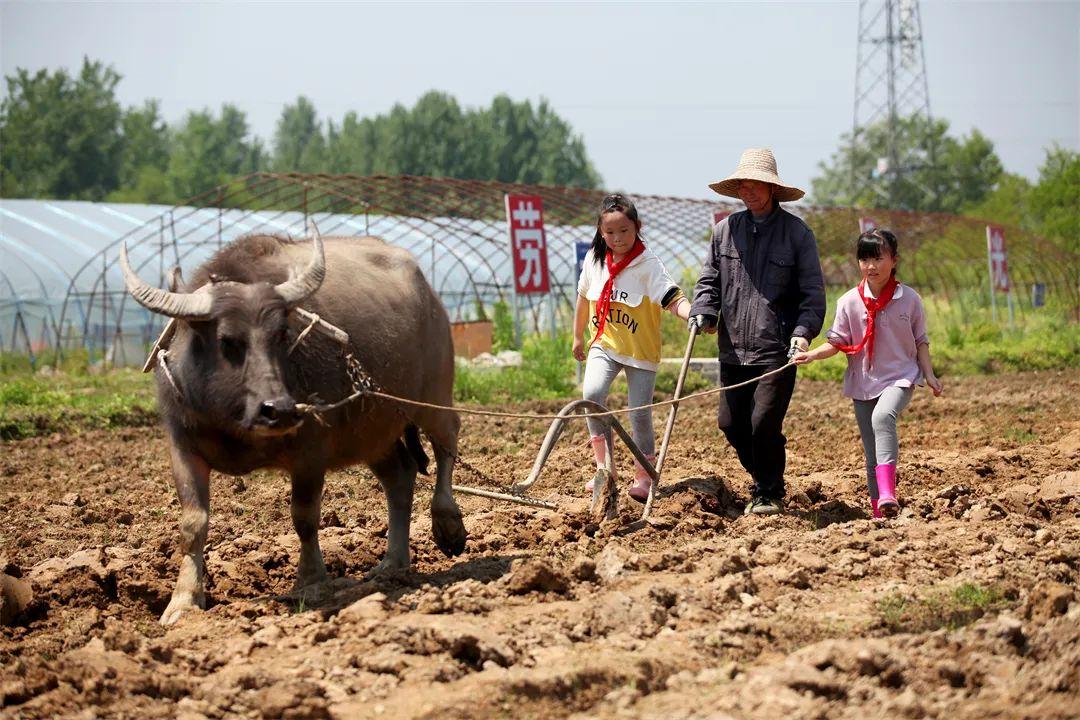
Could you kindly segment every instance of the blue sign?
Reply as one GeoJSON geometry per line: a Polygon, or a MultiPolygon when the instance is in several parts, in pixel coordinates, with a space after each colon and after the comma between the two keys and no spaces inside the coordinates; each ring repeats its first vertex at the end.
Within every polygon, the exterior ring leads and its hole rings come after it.
{"type": "Polygon", "coordinates": [[[1032,305],[1034,308],[1045,307],[1045,299],[1046,285],[1043,283],[1035,283],[1031,286],[1032,298],[1032,305]]]}
{"type": "Polygon", "coordinates": [[[577,277],[580,278],[585,258],[592,245],[592,242],[576,242],[575,244],[577,277]]]}

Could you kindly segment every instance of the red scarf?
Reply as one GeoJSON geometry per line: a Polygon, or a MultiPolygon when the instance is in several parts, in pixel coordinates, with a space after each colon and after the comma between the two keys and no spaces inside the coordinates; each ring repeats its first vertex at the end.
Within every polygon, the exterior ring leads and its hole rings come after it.
{"type": "Polygon", "coordinates": [[[856,345],[845,345],[832,343],[837,349],[849,355],[854,355],[866,346],[868,367],[872,365],[875,328],[875,317],[878,312],[886,308],[893,298],[894,292],[898,284],[896,278],[892,275],[876,298],[869,298],[865,292],[865,279],[858,285],[857,289],[859,296],[862,300],[867,312],[867,326],[863,339],[856,345]]]}
{"type": "Polygon", "coordinates": [[[614,262],[613,255],[609,248],[606,254],[606,262],[609,273],[609,277],[605,283],[596,305],[597,330],[589,345],[594,344],[601,336],[605,327],[610,307],[613,284],[617,275],[623,270],[636,258],[644,252],[645,248],[640,239],[636,239],[630,250],[618,263],[614,262]]]}

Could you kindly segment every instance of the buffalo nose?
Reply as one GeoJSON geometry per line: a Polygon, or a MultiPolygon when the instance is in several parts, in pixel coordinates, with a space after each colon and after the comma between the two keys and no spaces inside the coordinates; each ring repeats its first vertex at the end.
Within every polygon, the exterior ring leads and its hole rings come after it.
{"type": "Polygon", "coordinates": [[[271,426],[294,424],[299,418],[294,399],[287,397],[261,402],[259,410],[260,420],[271,426]]]}

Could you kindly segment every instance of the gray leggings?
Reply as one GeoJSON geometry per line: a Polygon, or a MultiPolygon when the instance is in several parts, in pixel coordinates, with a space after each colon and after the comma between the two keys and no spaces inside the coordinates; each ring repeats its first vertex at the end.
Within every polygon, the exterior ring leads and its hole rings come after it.
{"type": "Polygon", "coordinates": [[[881,464],[896,463],[898,459],[899,446],[896,426],[897,418],[910,402],[913,394],[913,388],[892,386],[885,389],[879,397],[868,401],[854,400],[854,409],[864,449],[868,489],[871,498],[877,500],[878,490],[876,479],[876,466],[881,464]]]}
{"type": "MultiPolygon", "coordinates": [[[[654,371],[646,370],[623,364],[611,359],[601,348],[593,345],[588,354],[583,380],[583,398],[606,405],[608,393],[611,385],[620,370],[625,371],[628,388],[628,407],[634,407],[651,404],[656,375],[654,371]]],[[[655,437],[652,419],[652,410],[630,411],[631,434],[639,447],[645,455],[651,456],[655,454],[655,437]]],[[[591,436],[602,435],[606,429],[606,423],[601,419],[588,418],[587,424],[591,436]]]]}

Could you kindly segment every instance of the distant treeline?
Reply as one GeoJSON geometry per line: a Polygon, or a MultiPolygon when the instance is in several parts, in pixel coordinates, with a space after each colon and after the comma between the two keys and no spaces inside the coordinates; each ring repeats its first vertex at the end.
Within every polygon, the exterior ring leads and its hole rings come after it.
{"type": "Polygon", "coordinates": [[[179,125],[169,126],[161,117],[159,100],[148,100],[140,107],[121,108],[114,93],[122,75],[104,64],[85,59],[77,77],[63,70],[30,72],[21,68],[6,78],[7,92],[0,105],[0,196],[174,204],[241,175],[259,171],[421,175],[593,188],[601,183],[579,135],[542,100],[537,106],[498,95],[488,108],[462,108],[451,95],[430,91],[409,108],[396,104],[387,114],[361,118],[349,111],[339,123],[320,119],[313,104],[303,96],[283,109],[270,148],[251,133],[244,112],[227,103],[216,113],[208,109],[188,113],[179,125]]]}
{"type": "Polygon", "coordinates": [[[1080,249],[1080,152],[1055,145],[1047,148],[1036,183],[1005,170],[990,140],[977,129],[962,137],[951,136],[947,120],[914,116],[897,118],[896,128],[902,156],[911,153],[920,159],[917,166],[904,173],[891,188],[887,176],[868,181],[879,158],[889,157],[889,127],[887,121],[865,128],[854,145],[850,133],[843,136],[831,158],[819,164],[820,175],[812,179],[811,202],[819,205],[938,212],[963,215],[1021,228],[1051,240],[1074,254],[1080,249]]]}

